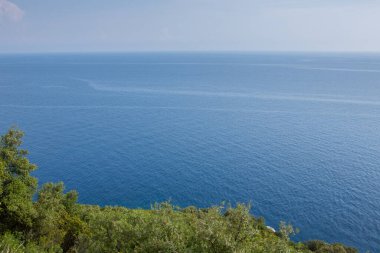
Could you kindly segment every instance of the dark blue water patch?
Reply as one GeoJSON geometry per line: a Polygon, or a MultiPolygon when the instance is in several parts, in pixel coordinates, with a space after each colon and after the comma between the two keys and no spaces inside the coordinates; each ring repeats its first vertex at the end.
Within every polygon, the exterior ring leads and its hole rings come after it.
{"type": "Polygon", "coordinates": [[[39,169],[34,173],[42,183],[50,181],[64,181],[68,189],[78,189],[81,203],[149,208],[152,203],[170,199],[180,206],[195,205],[205,207],[225,201],[238,202],[252,202],[254,214],[264,216],[270,226],[275,226],[282,220],[289,221],[302,230],[297,240],[322,239],[332,242],[339,241],[358,247],[363,251],[368,249],[375,252],[380,250],[380,195],[378,191],[380,184],[380,57],[375,55],[257,54],[105,54],[99,55],[25,55],[0,57],[0,127],[3,132],[14,123],[26,132],[25,147],[30,150],[30,159],[39,165],[39,169]]]}

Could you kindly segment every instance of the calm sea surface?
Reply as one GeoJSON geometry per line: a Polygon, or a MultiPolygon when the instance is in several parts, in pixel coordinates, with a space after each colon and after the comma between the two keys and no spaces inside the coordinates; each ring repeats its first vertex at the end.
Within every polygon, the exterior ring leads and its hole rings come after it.
{"type": "Polygon", "coordinates": [[[233,202],[252,202],[254,215],[264,215],[268,224],[275,227],[282,220],[290,222],[301,230],[296,240],[323,239],[331,242],[340,241],[364,250],[380,251],[380,55],[317,54],[203,54],[146,53],[141,54],[35,55],[0,55],[0,130],[3,134],[10,125],[16,125],[26,132],[24,147],[30,150],[30,159],[40,167],[35,173],[41,183],[49,181],[64,181],[68,189],[78,189],[81,203],[149,208],[151,203],[170,199],[180,206],[195,205],[204,207],[220,203],[225,200],[233,202]]]}

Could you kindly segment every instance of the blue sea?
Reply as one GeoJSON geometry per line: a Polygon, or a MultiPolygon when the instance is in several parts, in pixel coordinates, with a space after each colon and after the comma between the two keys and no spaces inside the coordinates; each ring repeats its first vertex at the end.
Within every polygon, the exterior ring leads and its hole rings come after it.
{"type": "Polygon", "coordinates": [[[24,147],[30,151],[29,158],[40,167],[34,173],[41,183],[63,181],[68,189],[75,189],[80,193],[80,203],[148,208],[152,203],[168,200],[179,206],[196,205],[202,207],[217,205],[223,201],[253,203],[252,214],[264,217],[269,225],[275,227],[281,221],[288,221],[301,230],[294,240],[322,239],[331,242],[342,242],[365,251],[380,252],[380,55],[361,54],[215,53],[128,53],[122,54],[58,54],[0,55],[0,130],[2,134],[14,124],[25,131],[24,147]]]}

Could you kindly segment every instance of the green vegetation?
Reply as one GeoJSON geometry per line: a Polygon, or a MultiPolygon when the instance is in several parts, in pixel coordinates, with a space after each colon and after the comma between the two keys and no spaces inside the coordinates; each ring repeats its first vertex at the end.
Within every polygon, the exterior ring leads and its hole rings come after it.
{"type": "Polygon", "coordinates": [[[26,158],[27,152],[20,149],[23,133],[16,129],[12,128],[0,140],[0,252],[8,253],[21,252],[134,252],[212,252],[218,253],[235,252],[290,253],[294,252],[341,253],[355,253],[355,249],[339,244],[330,245],[321,241],[312,241],[304,243],[294,243],[289,239],[295,232],[291,225],[280,223],[279,232],[275,233],[267,229],[262,218],[256,218],[250,215],[250,205],[239,204],[235,207],[223,205],[204,209],[199,209],[195,207],[179,208],[167,203],[155,204],[151,210],[131,209],[120,207],[102,207],[77,204],[77,193],[73,191],[65,193],[63,183],[48,183],[38,189],[36,179],[29,174],[37,167],[26,158]]]}

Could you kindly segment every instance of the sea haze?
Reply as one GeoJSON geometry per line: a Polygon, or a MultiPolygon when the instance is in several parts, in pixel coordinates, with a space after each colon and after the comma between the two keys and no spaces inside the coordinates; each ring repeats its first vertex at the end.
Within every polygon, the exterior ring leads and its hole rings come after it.
{"type": "Polygon", "coordinates": [[[40,167],[34,174],[41,183],[52,181],[64,181],[68,189],[77,189],[81,203],[149,208],[153,202],[169,200],[181,206],[196,205],[202,207],[218,204],[224,201],[253,203],[253,214],[265,216],[268,224],[275,227],[282,219],[301,229],[296,240],[321,239],[331,242],[339,241],[366,250],[380,252],[380,55],[332,54],[279,54],[136,53],[131,54],[43,55],[0,55],[0,129],[3,134],[11,125],[16,125],[26,132],[24,147],[30,151],[30,159],[40,167]]]}

